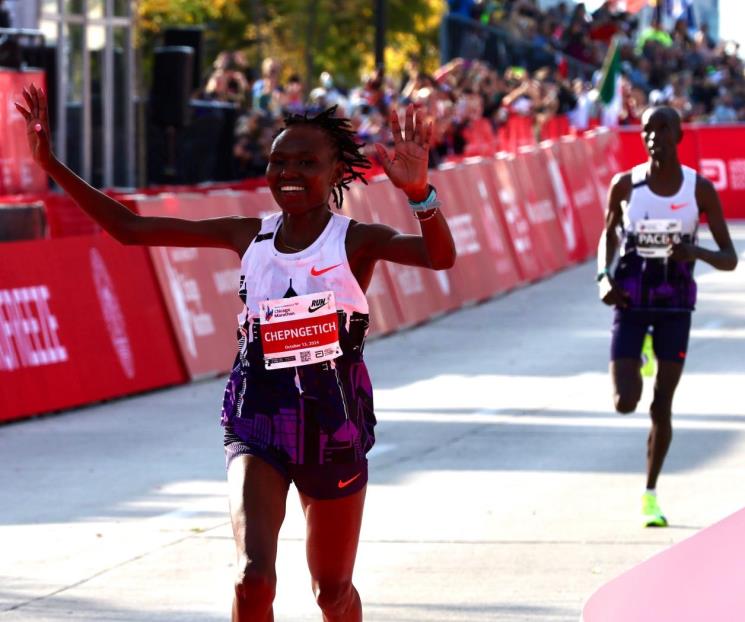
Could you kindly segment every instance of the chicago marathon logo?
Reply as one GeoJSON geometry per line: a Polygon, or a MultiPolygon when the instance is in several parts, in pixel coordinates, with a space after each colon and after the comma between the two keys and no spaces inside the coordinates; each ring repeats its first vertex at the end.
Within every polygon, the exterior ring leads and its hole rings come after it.
{"type": "Polygon", "coordinates": [[[135,375],[135,363],[132,349],[126,326],[124,315],[110,274],[98,249],[92,248],[90,252],[92,275],[102,315],[105,321],[112,344],[123,371],[127,378],[132,379],[135,375]]]}

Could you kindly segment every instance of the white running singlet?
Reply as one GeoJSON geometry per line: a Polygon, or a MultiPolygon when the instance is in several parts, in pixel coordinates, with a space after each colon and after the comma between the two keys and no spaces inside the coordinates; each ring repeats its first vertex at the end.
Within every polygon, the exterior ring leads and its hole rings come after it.
{"type": "MultiPolygon", "coordinates": [[[[632,188],[630,200],[622,203],[623,215],[623,229],[626,234],[633,233],[641,220],[673,220],[680,221],[683,235],[689,235],[693,241],[699,224],[699,210],[696,199],[697,174],[695,170],[686,166],[682,166],[683,182],[680,188],[676,194],[668,197],[664,197],[654,193],[645,182],[650,168],[647,162],[634,167],[631,172],[632,178],[632,188]]],[[[623,245],[621,249],[622,256],[629,250],[623,245]]]]}
{"type": "Polygon", "coordinates": [[[369,311],[367,299],[351,270],[346,253],[345,241],[351,218],[333,213],[328,223],[317,239],[308,247],[296,253],[284,253],[277,250],[275,245],[276,235],[282,223],[282,213],[277,213],[264,218],[259,233],[249,246],[241,260],[241,282],[240,295],[245,303],[243,312],[238,316],[239,326],[244,326],[246,321],[259,318],[259,302],[293,296],[329,291],[335,292],[336,309],[346,311],[347,322],[354,312],[367,315],[369,311]]]}

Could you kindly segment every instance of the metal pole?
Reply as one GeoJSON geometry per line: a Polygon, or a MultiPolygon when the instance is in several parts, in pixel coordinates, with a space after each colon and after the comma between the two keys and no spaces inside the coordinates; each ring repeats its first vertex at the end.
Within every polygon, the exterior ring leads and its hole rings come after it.
{"type": "Polygon", "coordinates": [[[57,90],[56,113],[57,126],[55,146],[61,161],[67,164],[67,138],[68,130],[67,123],[66,104],[68,97],[68,76],[70,60],[66,51],[68,45],[66,23],[66,8],[63,0],[58,0],[58,17],[57,26],[58,32],[56,52],[57,72],[57,90]]]}
{"type": "Polygon", "coordinates": [[[92,179],[92,131],[91,88],[91,70],[90,53],[88,45],[88,31],[89,27],[88,0],[83,0],[83,7],[84,16],[83,23],[83,41],[82,60],[83,70],[82,103],[82,123],[83,129],[82,148],[81,177],[90,183],[92,179]]]}
{"type": "Polygon", "coordinates": [[[375,63],[377,68],[385,68],[385,42],[386,20],[386,0],[375,0],[374,20],[375,24],[375,63]]]}
{"type": "Polygon", "coordinates": [[[101,104],[103,108],[103,187],[112,187],[114,183],[114,100],[115,92],[114,47],[114,30],[111,19],[114,13],[114,7],[113,0],[107,0],[104,9],[104,17],[106,21],[105,32],[104,57],[101,95],[101,104]]]}

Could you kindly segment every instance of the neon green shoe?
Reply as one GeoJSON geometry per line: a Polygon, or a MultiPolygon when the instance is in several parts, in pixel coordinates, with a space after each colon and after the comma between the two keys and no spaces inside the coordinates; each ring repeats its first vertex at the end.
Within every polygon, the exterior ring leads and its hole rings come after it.
{"type": "Polygon", "coordinates": [[[645,527],[667,527],[668,523],[659,506],[655,495],[648,493],[644,493],[642,500],[642,509],[643,523],[645,527]]]}
{"type": "Polygon", "coordinates": [[[641,369],[641,373],[643,377],[654,377],[656,373],[656,358],[654,352],[652,335],[648,332],[644,338],[641,355],[642,364],[641,369]]]}

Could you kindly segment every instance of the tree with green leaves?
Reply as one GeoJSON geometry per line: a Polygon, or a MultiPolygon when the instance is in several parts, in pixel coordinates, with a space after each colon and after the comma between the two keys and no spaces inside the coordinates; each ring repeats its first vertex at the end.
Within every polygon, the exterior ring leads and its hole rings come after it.
{"type": "MultiPolygon", "coordinates": [[[[296,73],[301,75],[308,86],[314,86],[321,71],[330,71],[337,83],[353,86],[359,83],[361,74],[374,68],[374,2],[370,0],[140,0],[139,13],[144,56],[147,63],[163,29],[171,25],[205,25],[207,62],[220,50],[243,50],[252,67],[258,67],[263,57],[274,56],[282,62],[285,74],[296,73]]],[[[438,30],[445,3],[441,0],[387,0],[386,65],[388,72],[394,74],[400,72],[408,56],[414,53],[421,58],[426,69],[433,69],[439,63],[438,30]]]]}

